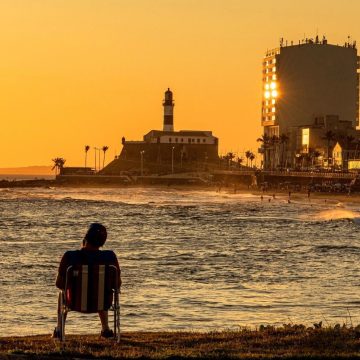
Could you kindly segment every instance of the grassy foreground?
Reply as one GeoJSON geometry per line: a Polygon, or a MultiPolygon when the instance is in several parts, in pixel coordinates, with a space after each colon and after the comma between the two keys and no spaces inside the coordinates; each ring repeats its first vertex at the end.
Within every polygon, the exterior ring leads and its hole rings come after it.
{"type": "Polygon", "coordinates": [[[223,359],[254,359],[259,358],[263,359],[276,358],[288,359],[293,358],[300,359],[341,358],[348,359],[352,358],[360,359],[360,326],[353,328],[342,327],[338,325],[334,327],[323,328],[318,323],[313,327],[307,328],[301,325],[285,325],[279,328],[261,326],[258,330],[240,329],[236,331],[226,331],[202,333],[194,332],[130,332],[122,334],[121,343],[117,344],[112,340],[101,340],[98,335],[72,335],[67,336],[66,344],[62,346],[47,335],[23,337],[0,337],[0,357],[8,359],[21,359],[25,357],[41,359],[72,358],[111,358],[134,359],[223,359]]]}

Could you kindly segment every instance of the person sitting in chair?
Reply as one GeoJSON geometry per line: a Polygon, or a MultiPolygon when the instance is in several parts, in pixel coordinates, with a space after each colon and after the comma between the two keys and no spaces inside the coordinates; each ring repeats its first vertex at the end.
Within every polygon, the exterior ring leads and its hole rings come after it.
{"type": "MultiPolygon", "coordinates": [[[[61,290],[65,290],[66,275],[69,267],[81,264],[86,264],[90,266],[103,265],[111,265],[115,266],[119,275],[118,284],[121,285],[120,268],[117,258],[114,252],[110,250],[99,250],[104,245],[107,238],[107,232],[105,227],[99,223],[92,223],[89,227],[83,241],[82,247],[80,250],[68,251],[65,252],[61,260],[56,281],[56,287],[61,290]]],[[[101,336],[105,338],[109,338],[114,336],[113,331],[109,328],[108,319],[108,310],[98,311],[98,312],[102,327],[101,336]]],[[[53,338],[60,338],[60,328],[61,328],[59,312],[60,312],[60,304],[58,307],[58,324],[54,331],[53,338]]],[[[60,296],[59,298],[59,305],[60,303],[60,296]]]]}

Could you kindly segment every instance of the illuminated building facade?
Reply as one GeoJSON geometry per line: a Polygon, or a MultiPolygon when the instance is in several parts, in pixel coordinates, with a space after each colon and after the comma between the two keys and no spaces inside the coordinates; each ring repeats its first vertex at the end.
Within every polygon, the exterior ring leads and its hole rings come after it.
{"type": "Polygon", "coordinates": [[[320,129],[346,132],[355,130],[359,122],[359,58],[357,54],[356,43],[346,42],[344,46],[330,45],[325,38],[320,41],[318,37],[314,39],[308,39],[301,41],[297,44],[280,41],[280,47],[266,52],[263,62],[263,93],[261,122],[264,129],[265,141],[260,152],[269,153],[264,158],[264,168],[273,168],[293,165],[302,152],[311,150],[313,146],[310,139],[314,138],[312,132],[320,129]],[[279,145],[280,137],[284,139],[283,143],[279,145]],[[336,121],[330,120],[336,118],[336,121]]]}

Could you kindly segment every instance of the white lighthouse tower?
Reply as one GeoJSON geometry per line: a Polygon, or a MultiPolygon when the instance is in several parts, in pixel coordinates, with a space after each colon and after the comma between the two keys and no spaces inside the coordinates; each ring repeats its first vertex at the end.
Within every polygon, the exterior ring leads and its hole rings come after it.
{"type": "Polygon", "coordinates": [[[168,131],[172,132],[174,131],[173,120],[173,107],[174,109],[173,95],[172,91],[168,88],[168,89],[165,93],[165,99],[163,103],[164,109],[164,116],[163,131],[168,131]]]}

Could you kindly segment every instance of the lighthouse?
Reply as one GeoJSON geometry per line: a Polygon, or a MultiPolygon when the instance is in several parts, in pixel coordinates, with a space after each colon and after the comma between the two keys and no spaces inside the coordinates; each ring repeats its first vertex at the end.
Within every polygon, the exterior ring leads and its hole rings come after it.
{"type": "Polygon", "coordinates": [[[168,131],[172,132],[174,131],[173,120],[173,107],[174,109],[173,95],[172,91],[168,88],[168,89],[165,93],[165,98],[163,103],[164,111],[164,116],[163,131],[168,131]]]}

